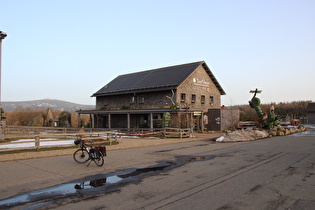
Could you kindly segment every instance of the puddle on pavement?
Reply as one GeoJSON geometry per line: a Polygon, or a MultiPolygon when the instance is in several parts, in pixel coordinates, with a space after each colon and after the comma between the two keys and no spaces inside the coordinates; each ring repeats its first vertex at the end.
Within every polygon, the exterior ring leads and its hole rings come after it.
{"type": "Polygon", "coordinates": [[[162,150],[158,151],[155,151],[161,153],[168,152],[172,152],[174,150],[162,150]]]}
{"type": "Polygon", "coordinates": [[[214,155],[206,155],[204,156],[181,156],[177,157],[175,161],[161,161],[156,165],[143,168],[133,169],[126,169],[116,173],[99,175],[87,178],[84,181],[67,183],[51,187],[17,195],[6,199],[0,200],[0,209],[11,208],[16,206],[23,205],[29,203],[35,203],[27,208],[33,209],[37,206],[47,205],[53,202],[54,200],[68,196],[87,194],[103,194],[117,190],[127,184],[132,183],[138,183],[145,177],[158,174],[158,173],[168,171],[173,169],[184,165],[190,162],[195,161],[209,160],[214,158],[214,155]]]}

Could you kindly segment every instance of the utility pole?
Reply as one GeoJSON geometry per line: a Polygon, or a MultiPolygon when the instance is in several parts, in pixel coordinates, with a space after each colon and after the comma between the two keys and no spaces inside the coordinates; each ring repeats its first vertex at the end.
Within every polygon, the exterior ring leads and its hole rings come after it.
{"type": "MultiPolygon", "coordinates": [[[[2,65],[2,60],[1,62],[2,58],[2,41],[7,35],[5,32],[1,31],[0,32],[0,107],[1,105],[1,85],[2,87],[1,78],[1,73],[2,73],[1,69],[2,65]]],[[[3,116],[2,111],[2,106],[1,108],[0,119],[1,117],[0,121],[2,121],[2,114],[3,116]]]]}

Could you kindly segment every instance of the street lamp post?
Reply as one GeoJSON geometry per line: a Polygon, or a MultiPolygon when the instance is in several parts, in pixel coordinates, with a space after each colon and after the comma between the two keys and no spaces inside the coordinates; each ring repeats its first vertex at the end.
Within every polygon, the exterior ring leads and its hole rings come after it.
{"type": "MultiPolygon", "coordinates": [[[[1,69],[2,65],[2,60],[1,62],[2,58],[2,41],[7,35],[5,32],[1,31],[0,32],[0,106],[1,104],[1,85],[2,87],[1,78],[1,73],[2,73],[1,69]]],[[[1,106],[1,110],[0,117],[1,119],[0,120],[2,120],[2,108],[1,106]]]]}

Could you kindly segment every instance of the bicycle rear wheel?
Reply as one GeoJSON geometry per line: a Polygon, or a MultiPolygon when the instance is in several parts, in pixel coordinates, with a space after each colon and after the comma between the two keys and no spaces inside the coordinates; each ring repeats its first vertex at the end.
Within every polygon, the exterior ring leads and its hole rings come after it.
{"type": "Polygon", "coordinates": [[[89,154],[87,150],[85,149],[78,149],[73,155],[74,160],[78,163],[82,164],[87,162],[89,159],[89,154]]]}
{"type": "Polygon", "coordinates": [[[93,159],[96,165],[100,167],[104,164],[104,160],[103,156],[100,155],[98,158],[93,159]]]}

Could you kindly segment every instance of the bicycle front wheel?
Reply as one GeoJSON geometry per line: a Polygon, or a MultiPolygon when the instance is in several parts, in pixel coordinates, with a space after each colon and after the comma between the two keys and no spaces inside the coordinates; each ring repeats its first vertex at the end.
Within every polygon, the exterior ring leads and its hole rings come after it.
{"type": "Polygon", "coordinates": [[[104,164],[104,160],[103,156],[99,156],[99,158],[95,158],[94,161],[96,165],[100,167],[104,164]]]}
{"type": "Polygon", "coordinates": [[[78,149],[73,155],[74,160],[78,163],[82,164],[87,162],[89,159],[89,154],[87,150],[85,149],[78,149]]]}

